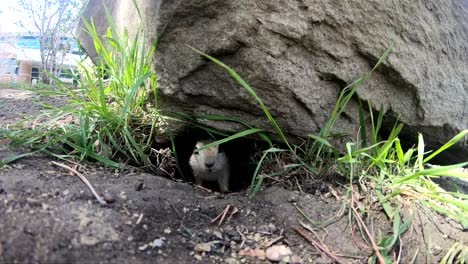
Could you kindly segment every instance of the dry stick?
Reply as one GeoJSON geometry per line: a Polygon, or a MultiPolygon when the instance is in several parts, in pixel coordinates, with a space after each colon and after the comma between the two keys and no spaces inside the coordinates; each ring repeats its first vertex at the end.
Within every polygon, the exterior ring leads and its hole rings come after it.
{"type": "Polygon", "coordinates": [[[266,248],[268,248],[274,244],[275,243],[284,238],[284,236],[280,236],[276,238],[271,240],[267,243],[265,245],[266,248]]]}
{"type": "Polygon", "coordinates": [[[236,207],[235,206],[230,214],[229,218],[227,219],[226,224],[228,221],[229,223],[231,219],[232,217],[232,216],[238,212],[238,208],[236,207]]]}
{"type": "Polygon", "coordinates": [[[94,189],[90,183],[85,177],[85,176],[80,173],[76,170],[66,165],[52,161],[53,164],[60,167],[64,168],[72,172],[77,175],[84,184],[90,189],[92,193],[100,204],[103,205],[107,205],[107,203],[94,189]]]}
{"type": "Polygon", "coordinates": [[[365,224],[357,211],[354,207],[354,205],[351,205],[351,207],[355,214],[356,218],[360,224],[361,224],[367,235],[372,245],[372,247],[378,259],[381,264],[385,264],[385,263],[384,259],[379,250],[378,247],[375,242],[365,224]]]}
{"type": "Polygon", "coordinates": [[[218,225],[218,226],[221,225],[230,207],[230,205],[227,205],[225,209],[217,216],[213,219],[212,219],[211,223],[215,223],[219,218],[220,220],[220,221],[218,225]]]}
{"type": "Polygon", "coordinates": [[[419,252],[419,248],[417,248],[415,254],[412,259],[410,263],[413,264],[415,263],[417,257],[419,252]]]}
{"type": "Polygon", "coordinates": [[[230,205],[227,205],[226,209],[225,209],[221,218],[218,224],[219,227],[223,222],[230,208],[230,205]]]}
{"type": "Polygon", "coordinates": [[[335,255],[330,252],[324,247],[308,236],[307,235],[302,228],[295,226],[291,228],[297,232],[297,233],[303,237],[309,242],[319,251],[324,253],[325,254],[335,262],[340,264],[342,263],[335,255]]]}
{"type": "Polygon", "coordinates": [[[403,241],[399,238],[401,237],[398,237],[399,243],[399,250],[398,257],[396,263],[400,263],[402,250],[403,246],[402,247],[403,241]]]}

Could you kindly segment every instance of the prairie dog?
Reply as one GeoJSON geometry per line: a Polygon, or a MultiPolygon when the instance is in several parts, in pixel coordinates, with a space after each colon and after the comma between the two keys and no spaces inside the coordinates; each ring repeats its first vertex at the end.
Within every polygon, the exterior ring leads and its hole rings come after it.
{"type": "Polygon", "coordinates": [[[228,189],[230,175],[228,159],[225,153],[219,151],[218,145],[205,149],[199,151],[198,149],[210,142],[204,141],[199,141],[196,145],[193,153],[190,158],[189,163],[192,169],[196,184],[201,185],[203,181],[217,181],[221,192],[229,192],[229,187],[228,189]]]}

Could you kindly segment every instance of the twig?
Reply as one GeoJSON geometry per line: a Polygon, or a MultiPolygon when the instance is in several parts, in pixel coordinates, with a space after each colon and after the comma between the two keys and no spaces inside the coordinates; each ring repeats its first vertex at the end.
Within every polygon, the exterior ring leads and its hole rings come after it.
{"type": "Polygon", "coordinates": [[[53,161],[52,162],[53,164],[60,167],[64,168],[72,172],[77,175],[80,179],[90,190],[97,200],[101,205],[107,205],[107,203],[95,190],[90,183],[86,178],[86,177],[74,169],[66,165],[53,161]]]}
{"type": "Polygon", "coordinates": [[[271,246],[275,243],[284,238],[284,236],[280,236],[271,240],[265,244],[265,248],[269,248],[271,246]]]}
{"type": "Polygon", "coordinates": [[[210,193],[213,191],[209,189],[197,184],[194,185],[195,187],[208,192],[210,193]]]}
{"type": "Polygon", "coordinates": [[[230,214],[230,215],[226,222],[229,222],[234,214],[236,214],[238,211],[237,207],[234,207],[231,213],[230,214]]]}
{"type": "Polygon", "coordinates": [[[306,224],[299,220],[299,222],[303,228],[304,228],[313,234],[318,241],[322,244],[324,244],[323,241],[313,229],[312,227],[306,224]]]}
{"type": "Polygon", "coordinates": [[[227,205],[225,209],[217,216],[210,222],[212,223],[216,222],[219,218],[220,220],[218,224],[218,226],[220,226],[224,220],[225,217],[229,210],[230,206],[231,205],[227,205]]]}
{"type": "Polygon", "coordinates": [[[417,257],[419,252],[419,248],[417,248],[415,254],[412,259],[410,263],[413,264],[415,263],[417,257]]]}
{"type": "Polygon", "coordinates": [[[137,221],[136,221],[135,225],[139,225],[143,218],[143,213],[141,213],[137,221]]]}
{"type": "Polygon", "coordinates": [[[345,258],[358,259],[363,259],[368,257],[366,256],[356,256],[344,254],[335,254],[336,256],[345,258]]]}
{"type": "Polygon", "coordinates": [[[302,228],[296,226],[292,228],[300,235],[313,245],[319,252],[323,253],[330,258],[336,263],[340,264],[343,263],[342,261],[333,254],[323,245],[312,239],[306,234],[302,228]]]}
{"type": "Polygon", "coordinates": [[[370,241],[375,254],[379,260],[379,261],[381,264],[385,264],[385,263],[384,259],[379,250],[378,247],[372,237],[364,222],[363,221],[360,216],[356,209],[355,210],[354,205],[351,205],[351,207],[354,213],[356,218],[358,221],[362,226],[362,227],[365,231],[370,241]]]}
{"type": "Polygon", "coordinates": [[[244,234],[240,231],[238,227],[236,227],[236,230],[242,238],[243,239],[239,247],[237,248],[241,249],[245,243],[247,239],[244,234]]]}
{"type": "Polygon", "coordinates": [[[400,263],[402,250],[403,246],[402,247],[403,242],[400,238],[400,236],[398,237],[399,243],[399,248],[398,257],[396,261],[397,264],[400,263]]]}

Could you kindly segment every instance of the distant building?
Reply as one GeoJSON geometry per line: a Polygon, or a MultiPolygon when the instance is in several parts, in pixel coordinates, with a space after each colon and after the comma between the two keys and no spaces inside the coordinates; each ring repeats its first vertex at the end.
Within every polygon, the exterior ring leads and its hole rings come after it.
{"type": "MultiPolygon", "coordinates": [[[[0,82],[5,83],[35,83],[40,79],[42,70],[42,65],[40,53],[40,44],[38,38],[35,36],[24,34],[13,34],[4,34],[0,36],[0,82]]],[[[62,46],[67,52],[60,66],[60,74],[56,77],[60,78],[67,75],[70,70],[76,70],[77,64],[82,58],[84,55],[75,41],[70,38],[63,38],[62,41],[63,42],[62,46]]]]}

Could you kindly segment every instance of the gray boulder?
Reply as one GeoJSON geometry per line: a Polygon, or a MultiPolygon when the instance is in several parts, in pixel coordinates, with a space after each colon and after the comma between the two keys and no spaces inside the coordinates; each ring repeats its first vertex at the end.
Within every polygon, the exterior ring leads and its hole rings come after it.
{"type": "MultiPolygon", "coordinates": [[[[186,45],[192,46],[223,61],[237,71],[257,92],[287,135],[292,137],[304,137],[310,133],[317,133],[328,119],[340,91],[359,76],[369,71],[387,47],[395,40],[395,48],[386,63],[363,85],[358,88],[358,96],[365,102],[369,100],[376,111],[382,105],[385,112],[384,133],[389,130],[397,119],[405,125],[401,136],[412,145],[416,142],[417,132],[423,133],[427,148],[437,148],[468,125],[468,0],[440,1],[385,1],[357,0],[343,1],[281,0],[277,1],[249,0],[224,1],[220,0],[190,0],[146,1],[138,0],[145,27],[152,41],[165,28],[155,59],[159,77],[160,99],[170,109],[191,113],[222,115],[238,118],[252,125],[272,130],[256,102],[220,68],[198,55],[186,45]]],[[[102,33],[107,26],[102,3],[106,4],[118,26],[134,29],[139,20],[131,1],[91,0],[83,16],[92,17],[102,33]]],[[[358,132],[358,109],[356,100],[352,100],[334,130],[356,136],[358,132]]],[[[468,160],[467,143],[461,143],[451,150],[450,160],[468,160]]],[[[93,56],[92,43],[82,30],[78,30],[77,35],[86,50],[93,56]]],[[[208,122],[211,126],[227,131],[241,129],[237,125],[224,122],[208,122]]]]}

